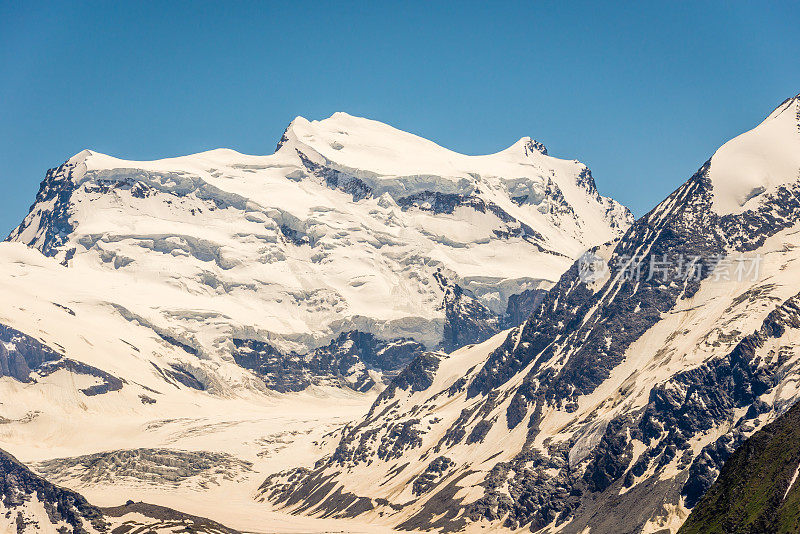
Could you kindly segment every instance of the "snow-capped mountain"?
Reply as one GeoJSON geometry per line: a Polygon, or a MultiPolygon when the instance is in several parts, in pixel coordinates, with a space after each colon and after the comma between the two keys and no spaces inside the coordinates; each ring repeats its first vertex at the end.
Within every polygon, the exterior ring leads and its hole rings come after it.
{"type": "MultiPolygon", "coordinates": [[[[463,156],[376,122],[339,114],[318,123],[295,119],[272,156],[246,156],[226,149],[156,162],[132,162],[84,151],[48,173],[27,218],[0,246],[0,445],[45,479],[71,489],[102,508],[105,520],[120,514],[148,525],[142,513],[161,513],[153,507],[117,508],[128,500],[152,502],[255,532],[266,523],[284,532],[342,529],[342,521],[288,518],[251,499],[269,473],[312,463],[325,434],[364,414],[381,389],[373,386],[400,372],[411,359],[431,348],[449,349],[482,340],[523,319],[583,249],[615,238],[631,223],[628,211],[597,193],[588,169],[579,163],[548,157],[541,145],[527,138],[495,156],[463,156]]],[[[41,495],[29,493],[22,510],[24,517],[50,528],[41,495]]],[[[0,468],[0,478],[16,475],[0,468]]]]}
{"type": "Polygon", "coordinates": [[[715,479],[724,460],[751,434],[786,411],[800,395],[800,95],[783,102],[761,125],[723,145],[699,171],[613,243],[595,248],[591,256],[574,263],[521,326],[450,354],[434,352],[418,356],[379,397],[366,416],[327,439],[334,451],[309,468],[290,470],[266,479],[260,498],[300,514],[368,518],[405,529],[440,529],[447,531],[495,526],[576,533],[674,532],[715,479]]]}
{"type": "MultiPolygon", "coordinates": [[[[102,307],[105,313],[150,329],[155,337],[191,357],[194,377],[205,389],[247,382],[231,363],[255,371],[272,390],[302,390],[310,384],[342,384],[357,390],[370,390],[385,372],[392,376],[417,354],[434,347],[449,350],[483,340],[524,317],[584,249],[617,238],[632,222],[628,210],[597,192],[590,172],[582,163],[548,157],[544,146],[526,137],[500,153],[484,156],[465,156],[378,122],[338,113],[323,121],[293,120],[271,156],[247,156],[227,149],[150,162],[125,161],[86,150],[48,172],[28,216],[7,240],[34,247],[65,267],[53,276],[63,277],[62,285],[77,288],[59,304],[71,309],[78,301],[102,307]]],[[[6,246],[0,253],[15,260],[20,255],[6,246]]]]}

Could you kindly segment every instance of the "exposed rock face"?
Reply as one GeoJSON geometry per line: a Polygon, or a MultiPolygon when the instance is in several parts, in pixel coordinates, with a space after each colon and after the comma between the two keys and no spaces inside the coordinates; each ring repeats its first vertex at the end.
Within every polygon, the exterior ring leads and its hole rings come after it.
{"type": "Polygon", "coordinates": [[[444,456],[439,456],[431,462],[425,470],[414,480],[412,492],[416,495],[420,495],[425,493],[437,486],[454,464],[450,459],[444,456]]]}
{"type": "MultiPolygon", "coordinates": [[[[726,421],[733,421],[739,411],[746,409],[727,434],[706,445],[691,465],[689,479],[682,489],[682,494],[688,507],[693,507],[715,479],[727,457],[759,423],[759,418],[773,410],[781,412],[785,405],[772,406],[759,398],[780,384],[786,373],[791,371],[789,346],[783,346],[764,355],[764,348],[782,339],[787,332],[800,330],[800,293],[774,309],[766,318],[759,329],[743,338],[730,353],[721,358],[711,360],[696,368],[676,374],[667,382],[653,389],[647,406],[638,427],[646,441],[660,439],[661,443],[649,457],[654,458],[660,453],[669,458],[678,452],[690,450],[689,437],[709,431],[726,421]],[[663,437],[663,429],[669,429],[667,435],[663,437]]],[[[692,454],[684,454],[681,460],[685,462],[692,459],[692,454]]],[[[639,469],[648,467],[640,464],[639,469]]]]}
{"type": "Polygon", "coordinates": [[[194,532],[202,534],[240,534],[235,530],[227,527],[212,520],[183,513],[166,507],[140,502],[129,502],[123,506],[104,508],[102,510],[106,517],[111,518],[125,526],[118,527],[120,532],[126,531],[139,532],[171,533],[178,532],[194,532]]]}
{"type": "Polygon", "coordinates": [[[186,485],[199,489],[207,488],[211,485],[218,485],[220,480],[239,480],[243,474],[252,471],[252,464],[227,454],[204,451],[184,451],[168,449],[136,449],[106,452],[76,457],[47,460],[34,464],[33,468],[39,473],[56,482],[78,482],[89,485],[98,484],[113,485],[117,483],[136,481],[163,487],[186,485]]]}
{"type": "Polygon", "coordinates": [[[548,291],[537,289],[532,290],[527,290],[519,294],[513,295],[509,298],[508,305],[503,323],[504,329],[520,325],[538,308],[548,291]]]}
{"type": "Polygon", "coordinates": [[[37,371],[38,377],[45,377],[57,371],[62,369],[74,374],[93,377],[100,380],[101,382],[79,390],[85,395],[89,396],[102,395],[113,391],[117,391],[123,388],[125,381],[114,376],[106,372],[81,362],[65,358],[55,362],[49,362],[41,366],[37,371]]]}
{"type": "Polygon", "coordinates": [[[106,372],[81,362],[66,358],[60,353],[37,340],[13,328],[0,324],[0,377],[8,376],[25,383],[32,382],[38,377],[45,377],[63,369],[77,375],[90,376],[99,379],[100,383],[81,389],[82,394],[89,396],[99,395],[120,389],[124,386],[124,381],[106,372]]]}
{"type": "Polygon", "coordinates": [[[0,451],[0,493],[2,497],[0,508],[5,511],[6,519],[13,518],[18,533],[38,531],[51,532],[58,530],[69,533],[79,534],[108,531],[110,526],[99,509],[91,505],[80,494],[56,486],[36,475],[5,451],[0,451]],[[38,516],[31,505],[31,500],[36,500],[43,508],[45,512],[44,517],[38,516]]]}
{"type": "Polygon", "coordinates": [[[30,382],[31,369],[37,369],[45,363],[60,360],[62,355],[33,338],[5,325],[0,324],[0,376],[9,376],[23,382],[30,382]]]}
{"type": "Polygon", "coordinates": [[[25,234],[35,232],[38,247],[45,255],[54,256],[64,248],[64,261],[68,255],[74,254],[74,248],[68,246],[69,236],[76,230],[70,220],[71,198],[76,189],[75,171],[81,164],[79,159],[73,158],[58,167],[48,170],[44,179],[41,184],[34,203],[30,208],[30,213],[20,225],[12,231],[6,240],[16,240],[25,239],[25,234]]]}
{"type": "Polygon", "coordinates": [[[254,370],[270,388],[280,391],[300,391],[311,385],[342,385],[358,391],[367,391],[375,385],[375,377],[381,376],[392,377],[417,355],[425,351],[425,346],[411,339],[381,340],[369,333],[352,331],[343,333],[327,346],[317,348],[307,354],[283,353],[267,343],[250,339],[235,339],[233,356],[238,364],[245,368],[254,370]]]}
{"type": "Polygon", "coordinates": [[[139,502],[111,508],[99,508],[92,505],[79,493],[56,486],[33,472],[5,451],[0,451],[0,528],[5,532],[15,532],[19,534],[31,532],[70,534],[97,534],[131,532],[146,532],[156,534],[164,534],[181,531],[211,534],[238,534],[234,530],[207,519],[189,515],[167,508],[139,502]]]}
{"type": "Polygon", "coordinates": [[[483,342],[500,331],[502,318],[481,304],[478,300],[467,293],[458,285],[450,282],[438,271],[435,276],[440,285],[445,289],[443,306],[445,310],[445,319],[444,334],[441,347],[445,352],[450,352],[466,345],[483,342]]]}
{"type": "MultiPolygon", "coordinates": [[[[386,390],[363,420],[341,432],[338,451],[304,473],[284,474],[265,484],[263,498],[305,510],[310,498],[324,511],[334,503],[319,481],[359,497],[370,497],[372,505],[403,527],[457,529],[471,521],[494,521],[509,527],[597,533],[675,531],[714,480],[727,457],[753,432],[781,414],[797,399],[796,382],[800,376],[800,296],[797,292],[800,206],[800,168],[790,168],[790,176],[772,178],[776,185],[763,191],[738,212],[718,212],[720,172],[730,151],[723,150],[652,211],[634,223],[620,240],[592,250],[607,268],[595,278],[585,279],[581,262],[576,262],[542,299],[522,325],[474,347],[437,357],[437,365],[418,382],[405,380],[386,390]],[[445,476],[421,493],[402,492],[426,473],[431,461],[443,455],[454,463],[445,476]],[[409,429],[401,457],[382,458],[377,452],[387,443],[397,450],[398,428],[409,429]],[[367,474],[388,481],[372,493],[361,479],[367,474]],[[739,265],[760,264],[759,268],[734,278],[739,265]],[[444,515],[460,518],[446,527],[439,522],[444,515]],[[300,507],[286,497],[297,489],[300,507]]],[[[792,121],[780,146],[800,148],[800,97],[784,104],[765,121],[792,121]]]]}
{"type": "MultiPolygon", "coordinates": [[[[500,207],[493,203],[473,194],[469,195],[431,191],[426,190],[416,194],[398,199],[396,204],[405,209],[415,209],[430,212],[438,215],[443,214],[452,215],[457,208],[466,208],[482,214],[490,213],[505,224],[493,231],[496,237],[503,238],[519,237],[532,243],[543,242],[544,238],[542,234],[536,231],[528,225],[518,220],[500,207]]],[[[528,199],[527,195],[522,201],[519,196],[514,199],[518,204],[528,199]]],[[[570,216],[575,216],[573,211],[570,216]]]]}

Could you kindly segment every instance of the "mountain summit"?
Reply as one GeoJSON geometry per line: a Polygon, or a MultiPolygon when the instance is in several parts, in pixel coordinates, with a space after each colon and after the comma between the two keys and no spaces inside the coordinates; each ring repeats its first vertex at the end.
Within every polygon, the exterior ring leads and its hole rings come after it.
{"type": "Polygon", "coordinates": [[[383,373],[395,374],[415,355],[426,349],[451,349],[483,340],[526,315],[569,265],[584,249],[619,237],[633,220],[627,209],[598,193],[590,172],[582,163],[548,157],[542,145],[526,138],[496,155],[463,156],[419,137],[375,121],[338,113],[320,122],[297,118],[288,126],[273,156],[252,156],[225,149],[154,161],[128,161],[86,150],[48,172],[28,216],[7,240],[36,248],[99,288],[104,280],[131,288],[90,297],[122,316],[138,322],[217,366],[236,363],[221,380],[219,369],[197,371],[209,384],[240,383],[241,366],[256,373],[270,389],[300,390],[311,384],[331,384],[366,390],[380,382],[383,373]]]}
{"type": "Polygon", "coordinates": [[[722,146],[711,159],[709,175],[714,191],[714,208],[719,214],[740,213],[757,205],[765,194],[771,193],[783,186],[792,185],[800,179],[800,111],[800,95],[783,102],[756,128],[737,137],[722,146]]]}

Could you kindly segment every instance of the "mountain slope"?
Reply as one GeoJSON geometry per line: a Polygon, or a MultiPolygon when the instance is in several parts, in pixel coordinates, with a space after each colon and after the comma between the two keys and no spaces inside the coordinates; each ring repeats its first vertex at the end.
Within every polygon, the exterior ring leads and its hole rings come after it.
{"type": "Polygon", "coordinates": [[[470,349],[420,357],[379,397],[365,418],[340,432],[336,452],[321,459],[313,469],[276,474],[262,485],[262,498],[298,513],[379,518],[401,528],[441,528],[449,531],[492,524],[559,532],[674,532],[713,481],[730,453],[758,428],[782,414],[799,396],[800,297],[796,281],[800,275],[800,164],[800,95],[783,103],[759,127],[724,146],[695,175],[629,229],[618,242],[596,248],[588,261],[575,262],[522,325],[470,349]],[[739,210],[719,212],[743,180],[733,159],[769,176],[769,187],[751,189],[739,210]],[[602,266],[587,275],[586,264],[602,266]],[[761,148],[769,146],[768,161],[762,157],[761,148]]]}
{"type": "Polygon", "coordinates": [[[800,488],[796,485],[798,468],[800,464],[800,404],[796,406],[745,441],[725,463],[716,481],[695,508],[681,529],[680,534],[701,533],[705,534],[792,533],[800,530],[800,488]]]}
{"type": "Polygon", "coordinates": [[[18,532],[52,532],[61,526],[69,532],[102,532],[108,528],[101,511],[92,506],[80,495],[53,485],[34,474],[12,456],[0,450],[0,472],[2,476],[2,501],[0,505],[5,513],[1,514],[3,531],[8,533],[14,529],[18,532]]]}
{"type": "Polygon", "coordinates": [[[616,237],[630,225],[631,213],[615,202],[599,195],[589,170],[581,163],[548,157],[543,146],[526,137],[503,152],[485,156],[464,156],[384,124],[339,113],[321,122],[298,118],[289,125],[273,156],[247,156],[227,149],[150,162],[125,161],[86,150],[47,174],[28,216],[7,240],[35,247],[72,271],[85,273],[84,291],[93,277],[112,277],[138,290],[92,297],[117,309],[120,314],[151,324],[154,331],[206,359],[234,362],[260,373],[269,389],[301,390],[311,384],[345,385],[361,391],[396,373],[421,350],[440,347],[449,350],[495,333],[529,309],[583,250],[616,237]]]}

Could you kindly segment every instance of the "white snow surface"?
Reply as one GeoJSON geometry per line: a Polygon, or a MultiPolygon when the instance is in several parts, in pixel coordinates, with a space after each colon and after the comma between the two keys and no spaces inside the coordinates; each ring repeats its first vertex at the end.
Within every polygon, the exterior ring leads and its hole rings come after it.
{"type": "Polygon", "coordinates": [[[733,139],[722,146],[711,159],[710,175],[714,192],[714,210],[721,215],[741,212],[752,209],[758,205],[760,195],[800,180],[800,94],[780,105],[757,127],[733,139]]]}
{"type": "MultiPolygon", "coordinates": [[[[287,129],[279,149],[270,156],[253,156],[226,149],[155,161],[128,161],[86,150],[70,159],[74,189],[68,204],[70,229],[56,255],[60,261],[74,247],[70,268],[84,272],[112,271],[140,304],[134,311],[176,334],[178,339],[212,336],[200,342],[208,353],[234,330],[267,340],[282,350],[305,350],[324,344],[343,331],[358,329],[386,338],[411,337],[433,348],[441,341],[444,313],[440,306],[444,293],[432,276],[437,270],[476,295],[494,313],[504,314],[509,296],[533,288],[549,288],[584,249],[613,239],[626,229],[632,217],[621,205],[598,194],[582,163],[545,156],[528,137],[501,152],[484,156],[466,156],[375,121],[338,113],[320,122],[297,117],[287,129]],[[428,199],[404,210],[396,204],[405,197],[423,192],[472,196],[485,208],[459,205],[449,213],[434,213],[428,199]],[[371,192],[361,199],[327,184],[323,172],[337,172],[362,181],[371,192]],[[537,234],[533,237],[497,234],[526,226],[537,234]],[[213,316],[225,333],[211,330],[198,316],[213,316]]],[[[40,201],[10,239],[44,249],[46,224],[56,201],[40,201]]]]}

